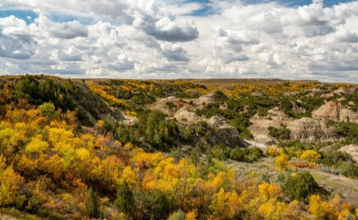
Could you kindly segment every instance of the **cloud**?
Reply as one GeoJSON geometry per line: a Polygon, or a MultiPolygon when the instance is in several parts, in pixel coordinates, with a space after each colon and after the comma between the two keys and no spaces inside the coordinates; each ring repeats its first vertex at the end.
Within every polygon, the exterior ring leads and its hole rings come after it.
{"type": "Polygon", "coordinates": [[[155,37],[156,39],[171,42],[184,42],[191,41],[195,39],[200,35],[196,27],[194,22],[191,20],[175,19],[167,17],[164,17],[156,21],[146,21],[141,18],[134,19],[133,26],[143,29],[147,34],[155,37]]]}
{"type": "Polygon", "coordinates": [[[34,50],[36,46],[36,43],[30,39],[18,38],[13,37],[4,35],[0,33],[0,57],[4,57],[18,59],[30,59],[34,53],[34,50]]]}
{"type": "Polygon", "coordinates": [[[327,40],[328,43],[358,43],[358,30],[357,30],[353,32],[341,25],[335,33],[331,34],[327,40]]]}
{"type": "Polygon", "coordinates": [[[80,1],[68,0],[59,1],[51,0],[1,0],[0,10],[11,9],[20,9],[38,12],[38,17],[29,24],[24,20],[11,16],[0,19],[0,60],[1,74],[7,73],[46,72],[53,74],[77,74],[88,77],[147,78],[214,77],[264,77],[303,78],[329,80],[340,78],[358,81],[358,2],[343,3],[329,7],[323,7],[323,1],[315,0],[309,5],[292,7],[274,2],[267,2],[252,4],[248,1],[225,0],[221,1],[195,2],[167,0],[160,1],[150,0],[135,1],[131,0],[80,1]],[[192,12],[206,8],[213,14],[194,16],[192,12]]]}
{"type": "Polygon", "coordinates": [[[243,52],[243,46],[248,45],[260,44],[260,40],[255,37],[253,32],[249,32],[244,30],[232,31],[234,30],[225,30],[220,27],[217,28],[217,32],[214,36],[212,40],[213,54],[214,57],[219,59],[223,61],[223,62],[227,64],[236,61],[245,61],[249,59],[247,55],[240,53],[243,52]]]}
{"type": "Polygon", "coordinates": [[[30,59],[33,55],[37,47],[37,42],[33,39],[31,37],[28,32],[29,29],[24,21],[20,19],[15,18],[14,15],[6,18],[0,18],[0,57],[10,58],[15,59],[30,59]]]}
{"type": "Polygon", "coordinates": [[[188,56],[186,51],[177,43],[173,43],[163,42],[161,44],[160,42],[160,47],[164,56],[169,60],[176,61],[184,61],[186,62],[190,60],[188,56]]]}
{"type": "Polygon", "coordinates": [[[47,18],[47,17],[40,15],[39,18],[35,19],[35,23],[42,29],[47,31],[51,37],[57,38],[70,39],[78,37],[86,37],[88,36],[88,32],[87,28],[77,21],[66,22],[60,23],[54,22],[47,18]]]}

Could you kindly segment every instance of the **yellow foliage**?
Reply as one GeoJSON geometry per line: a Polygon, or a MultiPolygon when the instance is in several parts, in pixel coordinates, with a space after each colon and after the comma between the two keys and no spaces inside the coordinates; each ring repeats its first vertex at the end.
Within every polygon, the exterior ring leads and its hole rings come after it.
{"type": "MultiPolygon", "coordinates": [[[[108,190],[114,192],[122,181],[126,180],[132,190],[139,190],[145,194],[159,189],[169,200],[173,204],[187,213],[184,219],[193,220],[197,218],[218,219],[240,218],[245,219],[293,219],[299,216],[300,208],[297,201],[293,201],[289,204],[284,203],[284,197],[281,186],[267,183],[260,184],[253,176],[245,181],[239,181],[233,169],[226,168],[220,161],[216,160],[207,168],[203,166],[197,166],[187,159],[182,159],[178,161],[159,152],[155,153],[149,153],[140,148],[134,148],[130,142],[119,148],[122,144],[109,135],[105,136],[77,130],[68,120],[75,115],[70,112],[64,113],[56,113],[56,117],[50,120],[36,110],[22,111],[9,108],[5,117],[0,123],[0,147],[2,155],[0,157],[0,205],[13,205],[22,194],[23,188],[31,191],[31,200],[39,203],[27,202],[25,208],[30,210],[36,208],[46,208],[55,213],[59,212],[74,213],[66,219],[80,219],[87,209],[82,198],[88,188],[87,184],[97,183],[101,187],[107,187],[104,191],[108,190]],[[58,183],[62,188],[58,191],[51,191],[58,183]],[[6,165],[5,158],[15,165],[6,165]],[[26,177],[31,177],[25,181],[17,172],[26,177]]],[[[324,201],[319,197],[311,196],[308,209],[313,216],[319,217],[323,216],[329,219],[343,219],[350,214],[350,205],[342,202],[341,198],[337,196],[328,201],[324,201]]],[[[272,148],[268,155],[277,155],[275,164],[283,169],[288,165],[288,157],[281,148],[279,152],[272,148]]],[[[101,211],[107,212],[106,216],[119,218],[125,218],[124,214],[114,210],[107,210],[108,197],[99,198],[101,211]]],[[[156,89],[154,84],[126,81],[122,84],[128,88],[144,90],[156,89]]],[[[145,208],[145,204],[136,201],[136,209],[140,218],[141,213],[145,208]]],[[[113,88],[104,86],[102,90],[110,93],[113,88]]],[[[302,87],[291,85],[290,89],[299,89],[302,87]]],[[[189,85],[179,83],[183,88],[189,85]]],[[[274,89],[267,90],[273,93],[274,89]]]]}
{"type": "Polygon", "coordinates": [[[141,148],[137,148],[132,150],[132,156],[131,160],[134,165],[135,166],[141,169],[146,167],[148,168],[156,166],[159,162],[165,158],[165,156],[164,154],[160,152],[156,153],[147,153],[141,148]]]}
{"type": "Polygon", "coordinates": [[[301,159],[306,159],[311,162],[314,163],[322,156],[320,154],[313,150],[306,150],[306,152],[305,150],[301,156],[301,159]]]}
{"type": "Polygon", "coordinates": [[[226,218],[232,218],[236,214],[240,207],[238,195],[234,192],[227,192],[222,188],[221,188],[218,193],[214,194],[212,199],[212,203],[210,207],[213,211],[214,216],[217,216],[225,219],[226,218]]]}
{"type": "Polygon", "coordinates": [[[275,158],[275,165],[279,167],[280,171],[284,171],[289,163],[288,160],[289,158],[284,152],[282,147],[280,150],[280,155],[275,158]]]}
{"type": "Polygon", "coordinates": [[[340,213],[338,217],[338,220],[345,220],[347,219],[354,220],[356,219],[354,215],[351,214],[349,209],[345,209],[341,212],[340,213]],[[348,215],[350,218],[347,218],[348,215]]]}
{"type": "Polygon", "coordinates": [[[18,195],[18,189],[21,184],[23,184],[24,180],[20,175],[15,172],[11,166],[10,166],[6,168],[5,161],[5,157],[2,155],[0,155],[0,206],[8,205],[12,204],[16,202],[16,198],[18,195]]]}
{"type": "Polygon", "coordinates": [[[267,149],[266,154],[272,157],[274,157],[278,155],[278,152],[274,146],[271,146],[267,149]]]}
{"type": "Polygon", "coordinates": [[[301,156],[305,151],[301,149],[300,149],[296,151],[295,150],[295,154],[297,158],[301,158],[301,156]]]}
{"type": "Polygon", "coordinates": [[[187,213],[186,212],[185,219],[186,220],[196,220],[196,211],[191,211],[187,213]]]}
{"type": "Polygon", "coordinates": [[[331,200],[327,201],[323,201],[319,195],[311,195],[309,199],[308,211],[310,212],[315,219],[330,219],[334,220],[337,219],[341,220],[346,219],[346,215],[351,217],[351,219],[355,219],[355,217],[350,211],[351,207],[350,204],[344,203],[341,198],[337,193],[331,200]]]}
{"type": "Polygon", "coordinates": [[[125,100],[116,98],[115,96],[108,94],[107,90],[108,91],[112,91],[113,89],[112,87],[104,85],[96,84],[92,83],[88,85],[90,89],[104,99],[110,104],[115,105],[122,105],[128,107],[129,105],[125,100]]]}
{"type": "Polygon", "coordinates": [[[26,145],[25,152],[30,153],[39,153],[45,151],[49,146],[49,144],[45,141],[43,141],[43,139],[42,135],[38,135],[32,138],[30,143],[26,145]]]}
{"type": "Polygon", "coordinates": [[[312,215],[315,219],[322,219],[329,216],[328,215],[329,213],[332,208],[327,202],[323,201],[319,195],[311,195],[309,198],[309,206],[308,210],[312,215]]]}
{"type": "Polygon", "coordinates": [[[281,187],[280,187],[276,185],[272,185],[265,182],[258,186],[258,189],[261,195],[266,200],[268,200],[272,198],[278,197],[281,193],[282,192],[281,187]]]}
{"type": "Polygon", "coordinates": [[[139,179],[137,175],[132,169],[130,166],[126,166],[123,171],[122,178],[124,180],[128,182],[130,187],[134,188],[134,187],[138,185],[139,181],[139,179]]]}
{"type": "Polygon", "coordinates": [[[285,203],[277,201],[277,199],[276,198],[272,198],[265,203],[261,204],[258,210],[259,215],[264,219],[270,220],[274,220],[281,219],[282,213],[283,215],[283,210],[287,208],[286,207],[285,203]]]}
{"type": "Polygon", "coordinates": [[[79,148],[81,149],[76,149],[75,152],[80,160],[83,161],[89,161],[90,159],[90,154],[89,150],[88,150],[84,148],[79,148]]]}
{"type": "Polygon", "coordinates": [[[265,95],[271,96],[274,95],[279,95],[285,93],[283,92],[292,91],[290,92],[297,91],[301,91],[316,88],[321,85],[318,83],[297,84],[293,83],[290,83],[287,85],[282,84],[270,85],[257,85],[247,84],[241,85],[231,84],[231,86],[227,89],[222,91],[228,96],[235,97],[241,96],[239,95],[244,94],[250,94],[256,91],[262,92],[265,95]]]}
{"type": "Polygon", "coordinates": [[[133,144],[131,142],[127,142],[124,146],[124,148],[129,150],[133,148],[133,144]]]}

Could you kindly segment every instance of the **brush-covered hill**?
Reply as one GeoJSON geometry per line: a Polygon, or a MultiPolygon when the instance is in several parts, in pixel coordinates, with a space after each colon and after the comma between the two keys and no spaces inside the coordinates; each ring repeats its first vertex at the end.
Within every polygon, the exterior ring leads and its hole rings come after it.
{"type": "Polygon", "coordinates": [[[358,152],[358,105],[357,86],[348,84],[329,84],[312,81],[285,81],[277,79],[216,79],[194,80],[122,80],[100,79],[67,79],[43,75],[31,76],[0,76],[0,219],[267,219],[356,219],[358,168],[356,164],[358,152]]]}

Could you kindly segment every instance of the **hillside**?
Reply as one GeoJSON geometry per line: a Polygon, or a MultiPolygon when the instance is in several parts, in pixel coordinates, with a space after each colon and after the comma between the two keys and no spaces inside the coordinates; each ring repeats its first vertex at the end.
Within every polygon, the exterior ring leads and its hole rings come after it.
{"type": "Polygon", "coordinates": [[[0,219],[249,219],[356,219],[358,203],[355,198],[358,194],[358,86],[349,84],[331,84],[314,81],[291,81],[276,79],[224,79],[156,80],[74,79],[67,79],[43,75],[27,76],[0,76],[0,219]]]}

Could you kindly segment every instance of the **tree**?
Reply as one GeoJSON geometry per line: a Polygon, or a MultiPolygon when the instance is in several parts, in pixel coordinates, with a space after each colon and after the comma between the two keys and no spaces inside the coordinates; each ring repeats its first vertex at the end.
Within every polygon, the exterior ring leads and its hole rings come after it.
{"type": "Polygon", "coordinates": [[[87,212],[88,216],[92,218],[99,218],[100,216],[100,212],[98,199],[96,194],[93,190],[91,186],[88,192],[85,204],[86,204],[87,212]]]}
{"type": "Polygon", "coordinates": [[[126,214],[128,218],[131,218],[133,216],[134,212],[135,203],[134,199],[133,194],[126,180],[124,180],[117,190],[117,197],[114,203],[115,206],[117,207],[118,211],[122,212],[126,214]]]}

